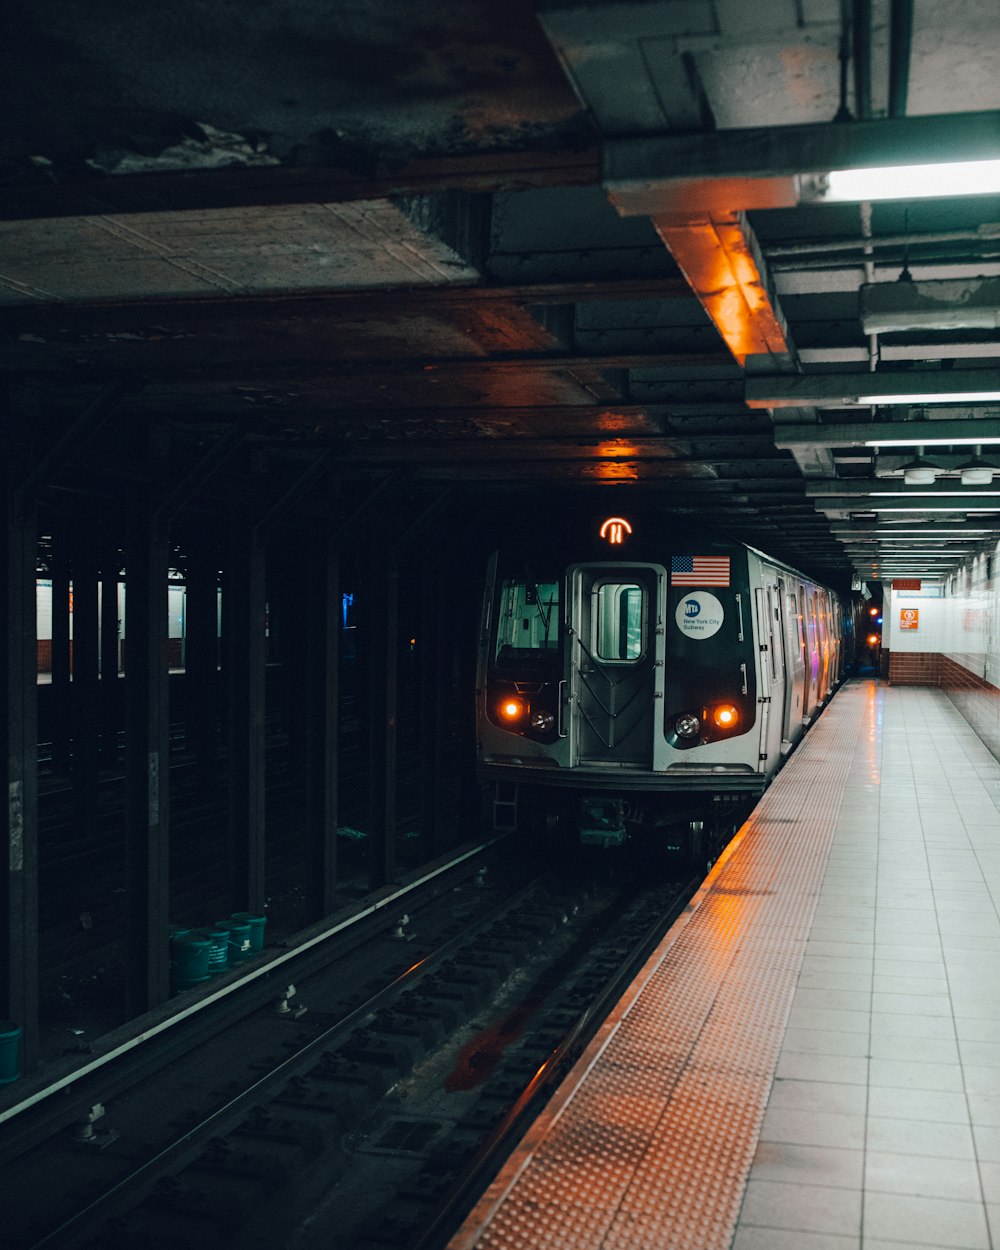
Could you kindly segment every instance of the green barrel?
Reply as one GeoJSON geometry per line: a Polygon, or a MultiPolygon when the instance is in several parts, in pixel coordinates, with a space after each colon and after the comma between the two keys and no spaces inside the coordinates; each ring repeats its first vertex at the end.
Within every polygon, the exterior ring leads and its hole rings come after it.
{"type": "Polygon", "coordinates": [[[215,975],[226,971],[229,963],[229,928],[218,925],[213,925],[197,931],[198,936],[207,938],[211,944],[208,956],[208,969],[209,975],[215,975]]]}
{"type": "Polygon", "coordinates": [[[20,1078],[20,1053],[21,1039],[23,1031],[21,1027],[9,1020],[0,1020],[0,1085],[10,1084],[20,1078]]]}
{"type": "Polygon", "coordinates": [[[267,921],[266,915],[261,915],[245,912],[233,913],[231,919],[237,922],[249,924],[250,932],[251,952],[256,952],[262,950],[264,946],[265,928],[267,921]]]}
{"type": "Polygon", "coordinates": [[[251,926],[247,923],[232,918],[228,920],[216,922],[219,927],[226,927],[229,931],[229,960],[230,964],[246,960],[252,955],[251,942],[251,926]]]}
{"type": "Polygon", "coordinates": [[[212,943],[205,937],[193,932],[188,932],[170,937],[170,963],[171,985],[174,992],[191,988],[208,980],[209,976],[209,954],[212,943]]]}

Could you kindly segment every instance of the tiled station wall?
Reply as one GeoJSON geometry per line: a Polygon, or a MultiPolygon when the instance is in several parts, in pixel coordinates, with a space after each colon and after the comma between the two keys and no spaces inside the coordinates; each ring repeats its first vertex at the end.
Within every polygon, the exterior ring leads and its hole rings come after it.
{"type": "Polygon", "coordinates": [[[942,688],[994,755],[1000,758],[1000,546],[997,551],[977,557],[966,569],[943,584],[941,598],[890,591],[884,613],[883,643],[889,650],[889,680],[892,685],[930,685],[942,688]],[[902,612],[914,609],[918,612],[916,629],[901,629],[902,612]]]}

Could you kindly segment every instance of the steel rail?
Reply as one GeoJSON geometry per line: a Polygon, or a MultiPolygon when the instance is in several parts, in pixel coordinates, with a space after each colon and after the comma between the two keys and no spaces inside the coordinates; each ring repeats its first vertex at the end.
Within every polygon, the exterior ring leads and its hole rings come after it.
{"type": "Polygon", "coordinates": [[[247,1113],[288,1080],[314,1065],[316,1058],[340,1038],[430,972],[524,900],[538,886],[538,879],[532,880],[429,954],[424,956],[365,1001],[311,1039],[146,1160],[29,1246],[28,1250],[51,1250],[67,1236],[89,1235],[102,1222],[135,1205],[163,1176],[179,1171],[196,1157],[212,1137],[226,1134],[246,1117],[247,1113]]]}
{"type": "Polygon", "coordinates": [[[407,899],[422,888],[443,877],[503,840],[508,835],[502,834],[466,848],[454,858],[450,858],[402,885],[380,894],[359,910],[311,935],[290,949],[263,961],[242,976],[164,1018],[152,1021],[135,1034],[0,1111],[0,1124],[9,1122],[40,1104],[62,1090],[66,1090],[177,1026],[192,1019],[229,997],[246,991],[249,986],[273,975],[276,970],[290,966],[305,955],[371,917],[407,899]]]}

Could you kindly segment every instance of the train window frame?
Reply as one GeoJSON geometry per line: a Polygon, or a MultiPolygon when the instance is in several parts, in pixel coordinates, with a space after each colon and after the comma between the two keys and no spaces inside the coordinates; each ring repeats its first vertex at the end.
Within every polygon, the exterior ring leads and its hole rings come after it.
{"type": "Polygon", "coordinates": [[[634,666],[642,663],[647,651],[648,588],[639,581],[629,581],[608,577],[594,582],[591,587],[591,648],[593,656],[601,665],[634,666]],[[625,592],[639,591],[637,651],[630,652],[630,623],[628,618],[633,615],[625,599],[625,592]],[[621,651],[623,642],[627,654],[606,655],[602,646],[607,640],[605,622],[613,618],[615,622],[612,638],[615,649],[621,651]],[[617,592],[609,614],[602,603],[608,588],[617,592]]]}

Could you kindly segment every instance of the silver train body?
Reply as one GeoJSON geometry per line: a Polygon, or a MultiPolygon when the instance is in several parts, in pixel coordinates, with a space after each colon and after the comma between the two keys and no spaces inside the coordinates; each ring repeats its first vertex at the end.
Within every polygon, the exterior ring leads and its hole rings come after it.
{"type": "Polygon", "coordinates": [[[493,554],[486,579],[477,671],[478,767],[493,827],[570,831],[586,843],[614,845],[636,836],[660,836],[675,849],[684,849],[728,802],[760,794],[840,682],[854,641],[838,594],[753,548],[716,537],[682,536],[620,516],[589,522],[570,559],[557,542],[493,554]]]}

